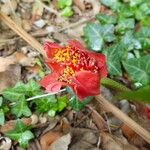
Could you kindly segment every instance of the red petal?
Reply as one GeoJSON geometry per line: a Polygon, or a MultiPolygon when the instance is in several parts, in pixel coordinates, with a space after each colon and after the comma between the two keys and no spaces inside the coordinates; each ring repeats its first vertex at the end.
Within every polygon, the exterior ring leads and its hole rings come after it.
{"type": "Polygon", "coordinates": [[[48,42],[48,41],[44,43],[44,48],[46,51],[47,55],[49,58],[53,58],[55,51],[63,47],[55,43],[51,42],[48,42]]]}
{"type": "Polygon", "coordinates": [[[96,95],[100,93],[100,78],[98,74],[90,72],[91,71],[80,71],[82,72],[78,72],[72,80],[72,82],[71,87],[72,87],[74,91],[80,99],[82,99],[88,96],[92,96],[96,95]]]}
{"type": "Polygon", "coordinates": [[[60,74],[61,74],[64,69],[64,65],[63,67],[61,64],[51,60],[47,60],[46,62],[53,72],[60,74]]]}
{"type": "Polygon", "coordinates": [[[42,87],[46,88],[49,84],[56,82],[57,82],[58,74],[56,73],[51,73],[53,74],[49,74],[45,76],[42,80],[41,79],[39,83],[42,87]]]}
{"type": "Polygon", "coordinates": [[[58,92],[62,86],[64,84],[61,82],[55,82],[50,84],[46,87],[46,90],[49,92],[58,92]]]}
{"type": "Polygon", "coordinates": [[[78,50],[83,51],[87,51],[81,43],[76,40],[68,40],[69,45],[73,47],[76,47],[78,50]]]}

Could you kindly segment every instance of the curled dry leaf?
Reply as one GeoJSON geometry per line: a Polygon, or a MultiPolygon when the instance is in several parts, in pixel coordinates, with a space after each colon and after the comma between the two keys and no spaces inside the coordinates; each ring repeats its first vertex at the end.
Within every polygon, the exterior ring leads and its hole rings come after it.
{"type": "Polygon", "coordinates": [[[8,69],[3,72],[0,72],[0,81],[1,79],[0,84],[0,93],[6,88],[12,86],[18,81],[19,81],[21,74],[21,69],[20,65],[10,65],[10,66],[6,68],[8,69]]]}
{"type": "Polygon", "coordinates": [[[10,148],[12,143],[11,139],[10,139],[7,137],[1,137],[0,140],[1,141],[0,144],[1,142],[0,146],[0,150],[9,150],[10,148]]]}
{"type": "Polygon", "coordinates": [[[15,56],[12,55],[10,56],[3,58],[5,57],[0,57],[0,72],[4,72],[8,67],[9,65],[17,63],[16,62],[15,56]]]}
{"type": "Polygon", "coordinates": [[[53,142],[48,149],[49,150],[68,150],[68,145],[69,145],[71,141],[71,136],[69,132],[68,134],[64,135],[56,140],[56,141],[53,142]]]}
{"type": "Polygon", "coordinates": [[[114,136],[107,133],[102,132],[101,134],[102,142],[102,149],[109,150],[139,150],[138,148],[128,143],[126,142],[128,141],[124,142],[125,141],[120,138],[119,140],[119,137],[114,136]]]}
{"type": "Polygon", "coordinates": [[[40,142],[42,149],[43,150],[48,150],[49,146],[55,141],[62,136],[62,133],[60,132],[54,131],[50,131],[45,134],[40,138],[40,142]]]}
{"type": "MultiPolygon", "coordinates": [[[[15,126],[16,120],[9,120],[11,121],[7,121],[2,127],[1,125],[0,132],[2,132],[3,133],[14,128],[15,126]]],[[[21,121],[26,125],[30,125],[32,120],[30,119],[32,118],[22,118],[21,121]]]]}

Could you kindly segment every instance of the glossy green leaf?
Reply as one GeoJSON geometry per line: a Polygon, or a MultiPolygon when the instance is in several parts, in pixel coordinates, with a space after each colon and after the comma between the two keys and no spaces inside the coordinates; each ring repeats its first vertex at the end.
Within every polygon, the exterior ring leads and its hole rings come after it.
{"type": "Polygon", "coordinates": [[[85,26],[87,27],[84,27],[84,34],[87,41],[88,47],[93,50],[97,51],[101,51],[104,44],[104,41],[111,42],[115,39],[114,32],[114,25],[112,24],[102,25],[95,23],[90,23],[85,26]]]}
{"type": "Polygon", "coordinates": [[[23,116],[21,115],[26,116],[30,116],[32,114],[30,109],[29,108],[25,99],[25,97],[23,97],[17,101],[13,106],[12,104],[12,109],[11,110],[12,114],[14,114],[18,117],[23,116]]]}
{"type": "Polygon", "coordinates": [[[5,115],[3,109],[0,109],[0,125],[3,125],[5,120],[5,115]]]}
{"type": "Polygon", "coordinates": [[[67,6],[69,7],[65,7],[61,12],[60,15],[65,17],[69,17],[73,15],[73,11],[71,7],[67,6]]]}
{"type": "Polygon", "coordinates": [[[117,17],[113,15],[108,15],[104,13],[100,13],[96,15],[96,19],[100,21],[100,23],[107,24],[115,24],[117,21],[117,17]]]}
{"type": "Polygon", "coordinates": [[[123,65],[125,69],[129,75],[129,76],[133,82],[138,82],[142,84],[143,85],[149,85],[150,83],[150,55],[147,55],[139,58],[135,58],[124,61],[123,60],[123,65]]]}
{"type": "Polygon", "coordinates": [[[5,131],[5,136],[9,137],[14,140],[19,142],[20,146],[22,146],[24,148],[28,146],[29,139],[30,140],[34,138],[34,137],[33,133],[29,130],[30,128],[30,127],[25,125],[21,120],[17,120],[14,129],[10,130],[6,132],[5,131]]]}
{"type": "Polygon", "coordinates": [[[68,6],[71,6],[72,4],[72,0],[58,0],[58,7],[62,9],[68,6]]]}

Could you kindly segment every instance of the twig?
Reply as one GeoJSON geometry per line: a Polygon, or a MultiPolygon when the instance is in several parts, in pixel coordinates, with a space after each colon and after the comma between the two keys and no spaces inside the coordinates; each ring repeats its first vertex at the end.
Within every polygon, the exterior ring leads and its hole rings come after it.
{"type": "Polygon", "coordinates": [[[43,46],[35,39],[31,36],[19,26],[12,20],[6,15],[4,13],[0,12],[0,19],[7,25],[15,32],[21,37],[34,48],[38,51],[45,57],[46,57],[45,51],[43,50],[43,46]]]}
{"type": "MultiPolygon", "coordinates": [[[[125,114],[121,111],[115,106],[105,99],[100,95],[94,97],[97,99],[97,100],[106,110],[111,112],[112,113],[117,117],[123,122],[126,124],[133,130],[149,143],[150,143],[150,133],[139,125],[125,114]]],[[[14,31],[26,41],[33,47],[38,51],[45,57],[46,57],[45,53],[44,53],[42,45],[27,33],[21,28],[17,25],[16,25],[14,21],[13,21],[7,16],[1,12],[0,13],[0,19],[14,31]]]]}
{"type": "Polygon", "coordinates": [[[95,95],[96,100],[100,103],[105,110],[108,111],[112,113],[124,123],[128,126],[139,135],[146,141],[149,143],[150,143],[150,133],[134,121],[120,110],[115,106],[108,101],[103,97],[101,95],[97,95],[96,97],[95,95]]]}

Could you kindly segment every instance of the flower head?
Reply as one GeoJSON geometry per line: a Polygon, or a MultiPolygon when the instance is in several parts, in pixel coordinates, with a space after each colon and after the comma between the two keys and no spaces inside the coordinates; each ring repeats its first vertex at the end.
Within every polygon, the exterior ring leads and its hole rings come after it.
{"type": "Polygon", "coordinates": [[[46,51],[48,58],[46,62],[50,67],[52,69],[52,73],[44,77],[40,82],[41,85],[47,89],[47,91],[58,91],[63,86],[69,85],[77,95],[80,99],[82,99],[87,96],[91,96],[99,94],[100,92],[99,87],[100,89],[100,80],[101,78],[106,76],[107,74],[106,64],[105,59],[105,55],[86,50],[78,41],[74,40],[70,40],[68,45],[66,46],[61,46],[51,42],[46,42],[44,46],[44,48],[46,51]]]}

